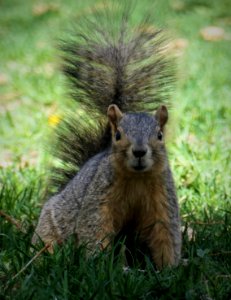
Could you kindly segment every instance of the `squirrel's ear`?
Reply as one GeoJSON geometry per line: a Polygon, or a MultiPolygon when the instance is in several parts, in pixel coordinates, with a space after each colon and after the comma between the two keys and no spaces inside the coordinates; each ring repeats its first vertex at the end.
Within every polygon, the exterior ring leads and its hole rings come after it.
{"type": "Polygon", "coordinates": [[[119,122],[123,115],[121,111],[120,110],[117,105],[113,104],[112,104],[108,107],[107,114],[108,118],[111,124],[114,124],[112,125],[117,126],[118,122],[119,122]]]}
{"type": "Polygon", "coordinates": [[[163,129],[163,128],[167,122],[168,120],[168,111],[166,106],[162,105],[163,106],[160,106],[157,110],[155,114],[155,116],[158,121],[160,125],[161,129],[163,129]]]}

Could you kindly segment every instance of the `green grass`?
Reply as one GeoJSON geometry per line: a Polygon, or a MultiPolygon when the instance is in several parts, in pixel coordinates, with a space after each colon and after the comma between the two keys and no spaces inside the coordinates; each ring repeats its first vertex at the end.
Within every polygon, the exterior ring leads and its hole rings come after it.
{"type": "MultiPolygon", "coordinates": [[[[54,255],[44,253],[34,261],[17,277],[13,278],[43,246],[31,247],[30,239],[40,211],[42,196],[46,187],[46,166],[50,158],[45,149],[52,131],[48,121],[50,115],[60,113],[65,105],[67,89],[58,69],[60,64],[55,45],[57,40],[65,35],[66,30],[74,19],[89,13],[88,8],[96,1],[67,1],[55,0],[45,2],[54,5],[45,13],[39,15],[33,14],[33,8],[41,1],[30,1],[2,0],[0,6],[0,52],[0,80],[4,74],[6,79],[0,82],[0,175],[0,209],[22,223],[22,232],[13,224],[0,216],[0,296],[4,299],[223,299],[231,299],[231,224],[230,175],[231,159],[230,148],[231,124],[230,120],[231,110],[231,63],[230,56],[231,42],[231,8],[230,1],[200,0],[182,0],[162,1],[161,13],[156,13],[156,22],[169,28],[169,35],[176,39],[181,38],[187,40],[187,47],[182,50],[178,60],[179,68],[178,84],[173,99],[173,108],[171,112],[171,121],[168,127],[169,135],[168,145],[171,163],[177,186],[181,209],[182,222],[185,227],[183,234],[183,257],[188,262],[176,268],[156,272],[147,258],[147,267],[142,273],[137,266],[124,273],[120,260],[114,261],[114,252],[98,253],[93,257],[86,258],[84,246],[76,249],[71,240],[61,248],[57,248],[54,255]],[[202,28],[210,25],[222,27],[226,33],[226,39],[214,42],[204,41],[199,33],[202,28]],[[187,233],[187,227],[192,231],[191,239],[187,233]]],[[[134,15],[134,22],[152,1],[146,0],[138,3],[134,15]]]]}

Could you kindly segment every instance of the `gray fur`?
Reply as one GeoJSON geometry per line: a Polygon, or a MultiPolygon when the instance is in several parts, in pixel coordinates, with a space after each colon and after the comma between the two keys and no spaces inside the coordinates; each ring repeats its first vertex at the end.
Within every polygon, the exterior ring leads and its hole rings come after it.
{"type": "Polygon", "coordinates": [[[91,159],[82,167],[78,173],[60,193],[50,198],[45,204],[42,210],[36,230],[33,239],[34,244],[39,236],[44,242],[49,243],[52,241],[58,241],[62,242],[70,236],[71,234],[76,233],[80,242],[89,242],[89,237],[93,237],[94,233],[97,229],[99,201],[101,195],[112,182],[112,176],[108,151],[105,151],[95,156],[91,159]]]}
{"type": "Polygon", "coordinates": [[[177,197],[174,183],[172,173],[169,167],[169,165],[162,176],[165,178],[166,189],[167,191],[167,195],[169,206],[169,210],[170,228],[173,244],[175,262],[176,266],[179,262],[181,255],[181,247],[182,243],[181,230],[181,225],[180,227],[181,222],[180,218],[178,201],[177,197]]]}
{"type": "MultiPolygon", "coordinates": [[[[64,242],[71,234],[76,234],[79,243],[87,243],[89,249],[94,250],[97,244],[102,241],[97,239],[97,235],[101,230],[101,220],[100,207],[103,201],[102,196],[106,195],[107,191],[110,187],[118,178],[119,174],[114,169],[114,149],[111,147],[93,157],[81,168],[79,172],[60,193],[50,198],[44,206],[33,238],[33,242],[37,241],[38,235],[46,244],[55,241],[64,242]]],[[[171,171],[169,167],[166,150],[163,144],[160,148],[152,152],[152,158],[154,162],[152,169],[157,169],[158,164],[163,166],[157,174],[165,188],[167,194],[168,212],[170,223],[170,232],[173,244],[175,264],[178,264],[180,258],[181,244],[180,221],[178,203],[171,171]]],[[[159,127],[157,121],[153,116],[142,113],[125,114],[119,125],[121,126],[133,145],[137,143],[136,136],[141,142],[142,146],[149,142],[151,137],[157,139],[156,133],[159,127]]],[[[124,153],[124,160],[128,159],[129,153],[124,153]]]]}
{"type": "Polygon", "coordinates": [[[119,124],[120,125],[121,125],[124,131],[129,138],[130,139],[139,143],[140,139],[140,143],[144,143],[148,141],[152,135],[154,135],[158,124],[154,117],[152,115],[145,113],[138,113],[140,114],[134,113],[129,113],[124,116],[119,124]]]}

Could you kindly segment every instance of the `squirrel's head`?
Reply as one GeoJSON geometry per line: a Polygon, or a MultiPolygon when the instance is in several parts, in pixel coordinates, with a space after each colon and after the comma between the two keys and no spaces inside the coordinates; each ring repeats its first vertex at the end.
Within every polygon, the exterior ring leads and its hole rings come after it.
{"type": "Polygon", "coordinates": [[[162,170],[166,164],[166,154],[163,137],[164,127],[168,119],[168,112],[166,106],[160,106],[154,114],[142,113],[129,113],[123,114],[116,105],[112,104],[108,108],[107,114],[111,128],[112,136],[112,141],[113,157],[115,157],[114,162],[118,167],[118,169],[141,173],[152,171],[157,172],[162,170]]]}

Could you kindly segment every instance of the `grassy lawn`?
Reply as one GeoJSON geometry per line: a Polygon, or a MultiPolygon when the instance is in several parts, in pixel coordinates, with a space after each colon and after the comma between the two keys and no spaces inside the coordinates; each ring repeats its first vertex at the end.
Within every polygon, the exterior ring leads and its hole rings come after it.
{"type": "MultiPolygon", "coordinates": [[[[177,186],[183,226],[183,262],[179,267],[156,272],[147,258],[147,268],[143,271],[137,266],[125,272],[120,261],[114,262],[114,252],[102,253],[86,259],[84,247],[76,249],[71,240],[66,243],[64,247],[55,249],[55,255],[50,255],[45,251],[30,264],[25,266],[43,247],[32,248],[30,243],[31,237],[41,209],[42,199],[46,187],[47,167],[51,159],[46,149],[54,127],[69,99],[66,83],[59,70],[60,60],[56,46],[58,39],[63,38],[74,20],[90,13],[89,7],[103,5],[98,1],[70,1],[2,0],[0,4],[0,180],[0,293],[1,299],[220,299],[231,299],[231,201],[230,197],[231,141],[231,4],[229,0],[182,0],[160,1],[156,8],[156,24],[164,26],[172,38],[171,46],[178,57],[178,81],[172,101],[171,119],[168,128],[168,145],[170,160],[177,186]],[[204,30],[209,26],[215,26],[221,29],[221,35],[217,38],[204,30]]],[[[152,0],[138,1],[134,14],[134,23],[153,1],[152,0]]]]}

